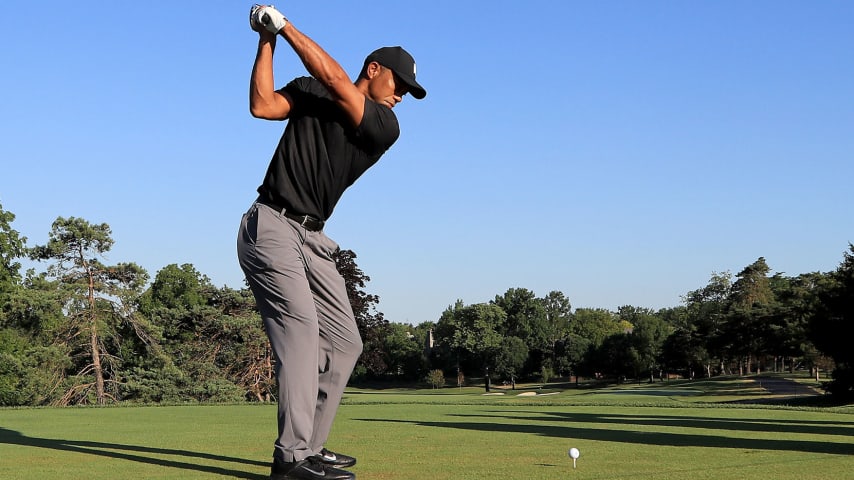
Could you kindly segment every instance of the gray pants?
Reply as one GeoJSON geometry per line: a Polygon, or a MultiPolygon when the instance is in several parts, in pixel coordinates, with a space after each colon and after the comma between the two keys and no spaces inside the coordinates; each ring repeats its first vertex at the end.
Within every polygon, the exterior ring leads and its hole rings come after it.
{"type": "Polygon", "coordinates": [[[344,279],[338,272],[331,256],[339,246],[322,232],[311,232],[267,206],[255,203],[242,218],[237,242],[239,262],[254,295],[277,362],[275,371],[278,384],[278,438],[275,443],[274,457],[286,462],[298,461],[318,453],[326,442],[345,387],[363,346],[346,292],[344,279]]]}

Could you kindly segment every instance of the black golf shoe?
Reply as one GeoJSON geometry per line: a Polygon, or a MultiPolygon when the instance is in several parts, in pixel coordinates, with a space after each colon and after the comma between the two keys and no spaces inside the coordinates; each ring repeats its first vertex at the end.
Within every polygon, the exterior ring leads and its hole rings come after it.
{"type": "Polygon", "coordinates": [[[303,460],[294,462],[282,462],[278,460],[274,461],[271,471],[270,480],[355,480],[355,476],[353,473],[324,464],[315,456],[303,460]]]}
{"type": "Polygon", "coordinates": [[[325,448],[323,448],[320,453],[314,456],[321,462],[326,465],[342,468],[354,466],[357,460],[353,457],[330,451],[325,448]]]}

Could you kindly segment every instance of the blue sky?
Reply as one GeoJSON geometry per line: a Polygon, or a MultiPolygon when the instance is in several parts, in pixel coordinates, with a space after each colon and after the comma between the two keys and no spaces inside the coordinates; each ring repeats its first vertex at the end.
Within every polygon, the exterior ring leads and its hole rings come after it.
{"type": "MultiPolygon", "coordinates": [[[[669,307],[681,304],[681,295],[705,285],[713,272],[737,272],[763,255],[773,271],[790,275],[835,269],[854,236],[854,29],[854,3],[848,1],[580,2],[573,1],[379,2],[296,2],[279,4],[284,14],[356,76],[366,54],[382,45],[402,45],[416,57],[419,80],[429,93],[423,102],[408,98],[395,109],[401,124],[402,138],[343,196],[326,230],[343,248],[354,250],[387,319],[415,324],[435,319],[459,298],[468,304],[487,301],[513,287],[527,288],[542,296],[555,289],[567,294],[574,307],[669,307]]],[[[191,263],[217,285],[243,286],[234,248],[239,217],[250,206],[284,124],[253,119],[247,111],[248,80],[258,38],[246,24],[250,3],[217,1],[105,3],[47,1],[32,7],[6,2],[0,7],[2,140],[1,145],[0,204],[18,217],[12,225],[33,244],[46,242],[51,223],[60,215],[110,224],[116,242],[107,262],[137,262],[153,274],[170,263],[191,263]]],[[[284,41],[279,43],[274,61],[277,85],[306,72],[284,41]]]]}

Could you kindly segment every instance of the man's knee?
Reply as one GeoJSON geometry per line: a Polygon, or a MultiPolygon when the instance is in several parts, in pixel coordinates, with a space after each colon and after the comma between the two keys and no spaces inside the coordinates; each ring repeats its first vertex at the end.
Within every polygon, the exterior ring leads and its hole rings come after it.
{"type": "Polygon", "coordinates": [[[351,351],[353,356],[357,358],[360,356],[363,351],[364,346],[362,341],[360,337],[358,335],[354,340],[351,351]]]}
{"type": "Polygon", "coordinates": [[[360,356],[364,348],[363,343],[358,331],[351,335],[348,335],[343,341],[338,344],[336,349],[338,353],[346,357],[356,359],[360,356]]]}

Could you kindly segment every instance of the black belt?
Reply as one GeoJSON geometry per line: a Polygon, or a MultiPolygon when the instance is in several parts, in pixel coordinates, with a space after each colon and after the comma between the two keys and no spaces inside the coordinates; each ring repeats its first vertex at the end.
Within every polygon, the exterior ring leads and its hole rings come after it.
{"type": "Polygon", "coordinates": [[[309,231],[320,231],[323,229],[325,222],[319,219],[309,215],[300,215],[287,211],[285,208],[265,200],[258,200],[257,202],[265,205],[273,209],[284,216],[298,223],[309,231]]]}

